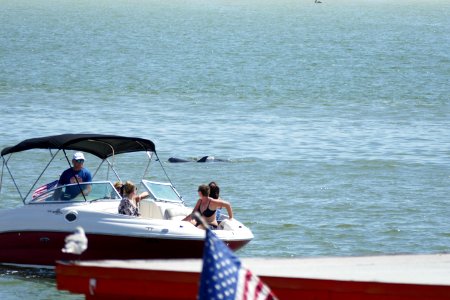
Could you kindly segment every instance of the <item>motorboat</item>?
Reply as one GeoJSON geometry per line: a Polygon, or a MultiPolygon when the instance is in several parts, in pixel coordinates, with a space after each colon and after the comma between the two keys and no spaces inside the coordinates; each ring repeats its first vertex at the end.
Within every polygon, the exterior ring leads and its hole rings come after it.
{"type": "MultiPolygon", "coordinates": [[[[192,212],[192,208],[186,206],[182,197],[171,181],[156,151],[154,143],[148,139],[124,136],[96,134],[63,134],[27,139],[13,146],[4,148],[1,153],[3,164],[0,182],[0,189],[4,184],[4,174],[9,173],[13,188],[18,194],[23,203],[16,207],[0,210],[0,263],[32,266],[54,266],[56,261],[75,260],[179,258],[202,258],[205,231],[182,219],[192,212]],[[130,155],[135,159],[138,153],[145,157],[146,164],[139,163],[144,167],[144,175],[139,184],[139,192],[143,190],[149,192],[149,197],[139,202],[141,216],[137,217],[117,213],[122,196],[115,188],[113,182],[121,180],[115,157],[130,155]],[[60,174],[53,174],[52,164],[57,163],[71,166],[71,151],[81,151],[98,160],[100,164],[93,174],[91,182],[80,182],[63,185],[47,184],[43,180],[47,178],[58,179],[60,174]],[[88,241],[87,249],[80,254],[68,253],[61,251],[65,244],[65,238],[79,227],[83,229],[88,241]],[[44,166],[42,173],[24,189],[15,178],[28,179],[23,170],[28,174],[33,163],[24,166],[24,159],[32,158],[42,160],[44,156],[49,160],[44,166]],[[156,164],[165,176],[165,180],[157,180],[149,175],[150,165],[156,164]],[[90,190],[88,194],[82,193],[72,199],[66,197],[68,189],[78,188],[83,191],[88,185],[90,190]],[[19,156],[19,171],[13,171],[14,156],[19,156]],[[30,152],[39,154],[30,156],[30,152]]],[[[226,214],[221,213],[218,219],[219,227],[212,231],[234,251],[238,250],[251,241],[254,237],[250,229],[234,218],[230,219],[226,214]]]]}

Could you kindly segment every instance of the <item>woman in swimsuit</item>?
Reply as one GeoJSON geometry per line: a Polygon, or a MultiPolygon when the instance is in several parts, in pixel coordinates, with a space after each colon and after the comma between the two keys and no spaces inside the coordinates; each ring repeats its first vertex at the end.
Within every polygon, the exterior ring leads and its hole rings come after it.
{"type": "Polygon", "coordinates": [[[214,199],[209,196],[210,189],[208,185],[200,185],[198,189],[199,198],[191,214],[184,219],[185,221],[189,221],[198,227],[204,229],[201,224],[197,224],[192,215],[197,211],[201,214],[207,224],[214,229],[218,227],[218,224],[216,218],[216,210],[219,208],[225,207],[229,215],[229,219],[233,219],[233,214],[231,206],[229,202],[218,199],[214,199]]]}

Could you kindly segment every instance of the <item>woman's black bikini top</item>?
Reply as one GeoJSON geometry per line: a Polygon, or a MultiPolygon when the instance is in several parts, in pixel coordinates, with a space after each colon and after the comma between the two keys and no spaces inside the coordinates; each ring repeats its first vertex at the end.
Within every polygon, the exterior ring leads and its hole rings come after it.
{"type": "Polygon", "coordinates": [[[198,211],[200,214],[206,217],[210,217],[213,216],[216,211],[217,210],[211,210],[209,209],[209,205],[211,200],[210,199],[207,207],[203,212],[201,212],[200,207],[202,205],[199,206],[198,211]]]}

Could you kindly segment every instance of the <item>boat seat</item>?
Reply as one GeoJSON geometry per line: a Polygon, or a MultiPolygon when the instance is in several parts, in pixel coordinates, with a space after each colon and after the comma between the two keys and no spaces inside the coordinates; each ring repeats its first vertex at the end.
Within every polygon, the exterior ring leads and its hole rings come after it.
{"type": "Polygon", "coordinates": [[[145,200],[140,201],[139,206],[139,210],[141,214],[141,217],[145,218],[158,219],[163,219],[163,215],[161,210],[159,206],[157,205],[155,201],[151,200],[143,199],[145,200]]]}
{"type": "Polygon", "coordinates": [[[187,207],[183,207],[179,206],[181,207],[177,207],[167,208],[165,211],[164,218],[168,220],[182,220],[188,215],[192,212],[192,209],[187,207]]]}

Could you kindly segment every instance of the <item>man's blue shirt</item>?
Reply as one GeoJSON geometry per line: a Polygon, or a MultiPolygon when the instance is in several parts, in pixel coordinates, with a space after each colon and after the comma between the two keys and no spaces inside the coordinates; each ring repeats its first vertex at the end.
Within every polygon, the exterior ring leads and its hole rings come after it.
{"type": "MultiPolygon", "coordinates": [[[[82,170],[76,171],[72,169],[74,168],[69,168],[62,173],[59,180],[58,185],[73,184],[77,184],[77,179],[79,183],[92,182],[92,176],[89,170],[85,168],[80,169],[82,170]]],[[[75,197],[81,192],[80,187],[76,185],[77,186],[73,186],[67,187],[65,192],[66,194],[70,194],[70,198],[74,198],[75,197]]]]}

